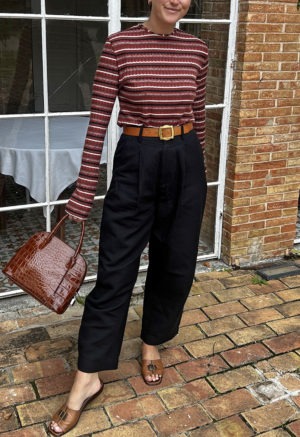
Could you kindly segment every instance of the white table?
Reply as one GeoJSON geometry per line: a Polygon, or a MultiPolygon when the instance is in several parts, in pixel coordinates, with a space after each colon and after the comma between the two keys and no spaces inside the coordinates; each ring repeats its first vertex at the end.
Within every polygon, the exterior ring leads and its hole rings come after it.
{"type": "MultiPolygon", "coordinates": [[[[16,119],[0,119],[0,173],[12,176],[17,183],[27,188],[32,198],[38,202],[46,202],[45,183],[45,151],[44,122],[43,118],[20,118],[16,119]]],[[[50,201],[57,200],[60,194],[77,179],[81,161],[82,152],[89,118],[81,116],[67,117],[60,117],[50,118],[49,125],[50,147],[49,157],[50,173],[50,201]]],[[[104,153],[101,162],[106,162],[106,153],[104,153]]]]}

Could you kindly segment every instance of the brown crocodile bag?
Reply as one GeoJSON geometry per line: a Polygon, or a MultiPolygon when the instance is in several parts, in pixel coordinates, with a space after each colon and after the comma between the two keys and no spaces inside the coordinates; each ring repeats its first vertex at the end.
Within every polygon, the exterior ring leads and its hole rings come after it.
{"type": "Polygon", "coordinates": [[[65,215],[56,225],[51,232],[39,232],[35,234],[23,245],[22,245],[4,268],[3,271],[9,278],[13,282],[44,305],[60,315],[66,310],[82,283],[86,274],[87,266],[84,258],[80,255],[84,234],[84,221],[81,222],[81,232],[79,244],[75,250],[54,235],[69,215],[65,215]]]}

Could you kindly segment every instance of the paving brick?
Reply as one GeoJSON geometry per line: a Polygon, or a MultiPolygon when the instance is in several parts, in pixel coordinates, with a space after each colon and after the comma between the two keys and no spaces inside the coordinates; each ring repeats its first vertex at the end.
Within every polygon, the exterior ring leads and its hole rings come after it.
{"type": "Polygon", "coordinates": [[[140,374],[140,365],[137,360],[130,360],[126,361],[120,361],[118,369],[114,370],[110,370],[98,372],[101,379],[104,383],[120,380],[126,379],[126,378],[140,374]]]}
{"type": "Polygon", "coordinates": [[[203,322],[207,320],[209,320],[208,319],[204,313],[200,310],[198,309],[193,310],[184,311],[184,313],[183,313],[180,325],[181,326],[191,325],[203,322]]]}
{"type": "Polygon", "coordinates": [[[1,437],[47,437],[48,433],[45,431],[45,427],[42,425],[35,425],[37,426],[32,426],[13,431],[6,432],[2,434],[1,433],[1,437]]]}
{"type": "Polygon", "coordinates": [[[214,280],[210,280],[202,282],[194,282],[191,291],[192,294],[196,294],[209,293],[213,291],[223,290],[225,288],[223,284],[218,280],[216,279],[212,279],[214,280]]]}
{"type": "Polygon", "coordinates": [[[214,291],[214,296],[221,302],[225,302],[234,301],[246,298],[254,297],[255,293],[248,288],[246,287],[238,287],[236,288],[232,288],[219,291],[214,291]]]}
{"type": "Polygon", "coordinates": [[[192,395],[192,396],[196,402],[215,396],[215,392],[207,382],[206,380],[201,378],[190,382],[184,385],[183,388],[184,391],[192,395]]]}
{"type": "Polygon", "coordinates": [[[15,349],[19,350],[35,343],[49,339],[48,333],[47,333],[46,329],[42,328],[37,328],[29,330],[21,331],[17,331],[13,333],[2,336],[0,346],[0,350],[3,351],[15,349]]]}
{"type": "Polygon", "coordinates": [[[81,321],[79,320],[72,320],[60,324],[52,325],[46,327],[47,331],[51,339],[60,338],[67,338],[71,337],[77,340],[80,325],[81,321]]]}
{"type": "Polygon", "coordinates": [[[300,435],[300,420],[298,420],[291,423],[287,426],[287,429],[291,431],[295,437],[299,437],[300,435]]]}
{"type": "Polygon", "coordinates": [[[212,337],[210,336],[215,336],[219,334],[226,333],[230,332],[234,330],[240,330],[240,329],[245,327],[247,325],[241,321],[237,316],[233,315],[230,316],[225,317],[218,319],[216,319],[212,321],[205,322],[200,324],[201,329],[205,332],[207,336],[212,337]]]}
{"type": "Polygon", "coordinates": [[[300,395],[298,396],[292,396],[292,400],[297,406],[298,407],[300,408],[300,395]]]}
{"type": "Polygon", "coordinates": [[[175,347],[170,347],[165,349],[161,349],[160,353],[164,366],[167,367],[184,362],[185,362],[189,361],[190,357],[183,348],[183,346],[177,346],[175,347]]]}
{"type": "Polygon", "coordinates": [[[53,415],[67,399],[67,394],[62,396],[58,396],[46,399],[28,403],[23,404],[16,407],[22,426],[24,427],[38,423],[50,421],[50,420],[53,415]]]}
{"type": "Polygon", "coordinates": [[[242,305],[238,302],[233,301],[206,307],[203,311],[208,315],[210,319],[215,319],[237,314],[242,313],[247,311],[247,309],[242,305]]]}
{"type": "Polygon", "coordinates": [[[1,371],[0,369],[0,386],[2,386],[9,385],[11,381],[10,376],[10,375],[6,369],[2,369],[1,371]]]}
{"type": "Polygon", "coordinates": [[[249,289],[253,291],[256,294],[263,294],[274,293],[275,291],[279,291],[283,290],[287,288],[288,287],[279,280],[270,280],[265,284],[254,284],[248,285],[249,289]]]}
{"type": "Polygon", "coordinates": [[[283,304],[277,306],[276,309],[282,314],[287,317],[290,317],[295,316],[300,314],[300,300],[298,301],[293,301],[283,304]]]}
{"type": "Polygon", "coordinates": [[[241,299],[241,303],[245,306],[250,310],[255,310],[268,307],[277,305],[281,303],[282,303],[282,301],[279,297],[272,293],[269,294],[252,297],[241,299]]]}
{"type": "Polygon", "coordinates": [[[195,360],[190,361],[176,366],[176,368],[186,381],[190,381],[205,376],[221,372],[228,369],[229,367],[225,361],[218,355],[214,355],[210,357],[205,357],[195,360]]]}
{"type": "Polygon", "coordinates": [[[276,354],[287,352],[291,351],[300,347],[300,334],[297,332],[293,332],[288,334],[287,334],[276,337],[268,340],[264,340],[264,344],[268,347],[276,354]]]}
{"type": "Polygon", "coordinates": [[[141,332],[141,320],[139,319],[140,320],[135,320],[128,323],[127,322],[124,335],[124,339],[129,339],[139,337],[141,332]]]}
{"type": "Polygon", "coordinates": [[[299,288],[285,290],[283,291],[277,292],[276,295],[282,299],[282,301],[286,302],[299,300],[300,298],[300,287],[297,287],[299,288]]]}
{"type": "Polygon", "coordinates": [[[136,420],[143,418],[154,416],[160,414],[164,412],[164,406],[160,400],[156,395],[148,395],[146,396],[119,403],[105,408],[108,414],[113,425],[119,425],[125,422],[136,420]]]}
{"type": "Polygon", "coordinates": [[[60,358],[56,358],[37,362],[24,364],[20,366],[15,367],[12,371],[13,378],[15,383],[19,383],[36,379],[43,377],[52,376],[66,371],[66,361],[60,358]]]}
{"type": "Polygon", "coordinates": [[[220,421],[199,429],[192,431],[189,435],[189,437],[249,437],[254,435],[253,431],[247,426],[239,416],[234,416],[221,420],[220,421]]]}
{"type": "Polygon", "coordinates": [[[135,436],[152,437],[156,436],[156,434],[151,427],[147,421],[141,419],[141,421],[120,426],[104,431],[100,433],[93,433],[93,437],[97,436],[102,437],[131,437],[135,436]]]}
{"type": "Polygon", "coordinates": [[[278,380],[282,386],[286,388],[287,390],[300,393],[300,378],[296,375],[288,374],[284,374],[286,375],[281,376],[278,380]]]}
{"type": "Polygon", "coordinates": [[[191,393],[187,392],[189,391],[184,390],[184,387],[170,387],[159,391],[159,395],[162,400],[166,406],[168,411],[177,408],[189,405],[195,403],[195,400],[191,393]]]}
{"type": "Polygon", "coordinates": [[[289,352],[260,362],[255,364],[255,367],[259,369],[264,372],[276,371],[277,372],[291,372],[295,371],[300,368],[300,356],[293,352],[289,352]]]}
{"type": "Polygon", "coordinates": [[[104,389],[100,396],[96,398],[93,402],[95,406],[103,406],[103,405],[107,406],[111,404],[131,399],[135,397],[135,393],[130,386],[126,381],[118,381],[106,384],[105,383],[104,389]]]}
{"type": "Polygon", "coordinates": [[[14,409],[10,407],[11,408],[5,408],[1,410],[0,411],[0,433],[1,433],[14,430],[18,428],[18,419],[14,409]]]}
{"type": "Polygon", "coordinates": [[[6,334],[16,330],[18,327],[17,321],[15,320],[8,320],[0,322],[0,334],[6,334]]]}
{"type": "Polygon", "coordinates": [[[189,326],[184,326],[179,329],[179,333],[171,340],[165,343],[164,342],[165,346],[175,346],[181,344],[185,344],[199,339],[204,338],[204,335],[197,326],[191,325],[189,326]]]}
{"type": "Polygon", "coordinates": [[[294,275],[296,276],[292,276],[286,277],[281,279],[281,281],[289,287],[291,288],[300,287],[300,275],[294,275]]]}
{"type": "Polygon", "coordinates": [[[189,310],[202,308],[209,305],[213,305],[218,303],[218,300],[210,293],[206,293],[201,295],[189,296],[185,304],[184,310],[189,310]]]}
{"type": "Polygon", "coordinates": [[[223,278],[219,280],[226,288],[243,287],[244,286],[251,285],[253,281],[253,275],[249,274],[242,274],[242,275],[234,277],[223,278]]]}
{"type": "Polygon", "coordinates": [[[277,428],[279,429],[272,430],[261,434],[256,434],[257,436],[262,437],[290,437],[290,434],[286,431],[281,428],[277,428]]]}
{"type": "Polygon", "coordinates": [[[283,315],[275,309],[271,308],[267,307],[269,308],[263,308],[258,310],[250,311],[246,313],[242,314],[240,314],[240,318],[248,325],[250,326],[252,325],[256,325],[283,318],[283,315]]]}
{"type": "Polygon", "coordinates": [[[0,352],[0,368],[2,368],[14,366],[19,365],[26,362],[26,360],[23,353],[13,350],[8,350],[4,352],[0,352]]]}
{"type": "Polygon", "coordinates": [[[124,340],[122,346],[120,356],[120,360],[129,360],[133,358],[139,357],[141,353],[141,345],[142,343],[140,338],[131,338],[133,339],[124,340]]]}
{"type": "Polygon", "coordinates": [[[79,437],[94,433],[110,428],[110,423],[106,415],[102,409],[97,408],[95,409],[91,409],[83,412],[78,423],[76,427],[68,433],[68,437],[79,437]]]}
{"type": "Polygon", "coordinates": [[[25,350],[25,354],[26,358],[29,362],[47,359],[58,355],[62,355],[65,353],[70,352],[73,348],[73,342],[69,339],[59,339],[55,340],[50,340],[38,343],[31,345],[25,350]]]}
{"type": "Polygon", "coordinates": [[[281,426],[287,422],[293,420],[297,415],[297,411],[295,407],[291,405],[288,401],[284,400],[280,400],[271,404],[262,406],[253,410],[248,411],[242,414],[244,418],[254,430],[256,432],[261,432],[270,430],[277,427],[281,426]]]}
{"type": "Polygon", "coordinates": [[[202,282],[214,279],[217,279],[231,277],[231,272],[224,270],[215,270],[217,271],[205,272],[206,273],[200,272],[195,275],[195,278],[196,282],[202,282]]]}
{"type": "Polygon", "coordinates": [[[252,344],[238,348],[227,351],[221,353],[222,357],[233,367],[237,367],[241,365],[252,363],[256,363],[257,361],[262,360],[273,355],[264,345],[257,343],[256,344],[252,344]]]}
{"type": "Polygon", "coordinates": [[[179,408],[171,413],[162,415],[155,417],[152,421],[157,431],[159,436],[164,437],[172,435],[176,433],[185,432],[194,428],[205,425],[211,421],[210,417],[204,411],[201,406],[186,406],[188,407],[179,408]]]}
{"type": "Polygon", "coordinates": [[[0,406],[1,408],[33,400],[37,399],[36,398],[33,388],[30,384],[23,384],[21,385],[15,385],[13,386],[0,388],[0,406]]]}
{"type": "Polygon", "coordinates": [[[272,329],[278,334],[283,334],[295,331],[299,331],[300,327],[300,316],[294,316],[296,317],[291,317],[284,319],[267,323],[268,326],[272,329]]]}
{"type": "Polygon", "coordinates": [[[233,331],[229,333],[228,334],[229,338],[238,345],[243,345],[248,343],[252,343],[257,341],[272,337],[274,337],[274,332],[268,327],[264,325],[259,325],[255,326],[241,329],[237,331],[233,331]]]}
{"type": "Polygon", "coordinates": [[[234,345],[226,336],[222,335],[218,335],[218,336],[205,339],[197,341],[190,343],[188,343],[185,347],[193,357],[197,358],[201,357],[205,357],[226,350],[230,349],[234,347],[234,345]]]}
{"type": "Polygon", "coordinates": [[[172,367],[165,369],[163,379],[160,385],[154,386],[146,385],[141,376],[132,377],[128,380],[131,385],[137,394],[138,395],[142,395],[151,392],[159,390],[165,387],[171,386],[182,383],[183,380],[179,373],[172,367]]]}
{"type": "Polygon", "coordinates": [[[239,389],[235,391],[227,394],[221,395],[215,397],[202,402],[202,404],[205,409],[214,419],[218,420],[237,414],[255,407],[259,406],[259,402],[245,389],[239,389]]]}
{"type": "Polygon", "coordinates": [[[40,397],[43,398],[69,392],[72,386],[74,378],[74,371],[70,371],[72,372],[67,372],[45,378],[43,378],[36,380],[36,386],[40,397]]]}
{"type": "Polygon", "coordinates": [[[208,379],[215,388],[219,393],[223,393],[250,385],[258,382],[263,380],[262,376],[253,368],[250,366],[246,366],[219,374],[208,377],[208,379]]]}

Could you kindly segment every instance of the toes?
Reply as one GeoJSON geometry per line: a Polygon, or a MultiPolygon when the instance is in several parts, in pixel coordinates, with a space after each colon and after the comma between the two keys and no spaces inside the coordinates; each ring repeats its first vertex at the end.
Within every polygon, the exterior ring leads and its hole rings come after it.
{"type": "Polygon", "coordinates": [[[58,425],[57,423],[53,422],[50,423],[50,428],[54,431],[58,433],[62,432],[62,430],[58,425]]]}

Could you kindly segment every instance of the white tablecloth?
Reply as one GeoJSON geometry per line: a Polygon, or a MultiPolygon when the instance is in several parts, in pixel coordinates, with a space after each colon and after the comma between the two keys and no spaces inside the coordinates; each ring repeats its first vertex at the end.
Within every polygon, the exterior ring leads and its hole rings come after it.
{"type": "MultiPolygon", "coordinates": [[[[38,202],[46,202],[45,187],[45,153],[44,120],[40,118],[20,118],[18,119],[6,119],[0,120],[0,173],[12,176],[16,183],[26,187],[29,191],[32,198],[38,202]]],[[[73,117],[60,117],[50,118],[49,126],[50,144],[50,201],[56,200],[63,191],[77,179],[80,166],[83,146],[88,123],[88,117],[75,116],[73,117]]],[[[104,152],[101,162],[106,162],[106,156],[104,152]]]]}

